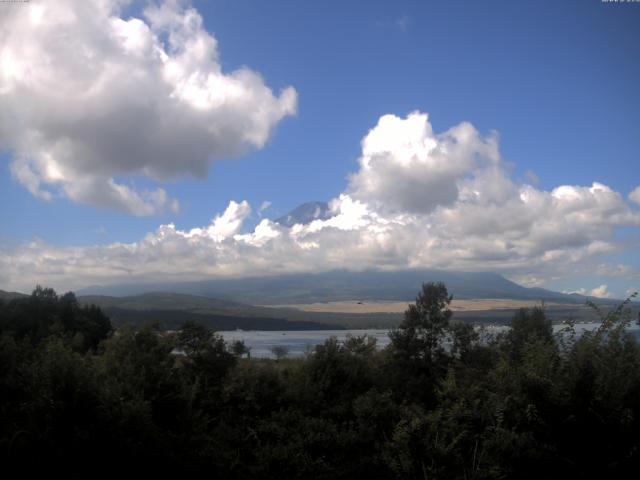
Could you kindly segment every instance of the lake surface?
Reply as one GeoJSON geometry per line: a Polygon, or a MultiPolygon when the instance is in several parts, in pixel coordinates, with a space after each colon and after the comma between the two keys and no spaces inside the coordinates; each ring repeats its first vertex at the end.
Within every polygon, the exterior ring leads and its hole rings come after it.
{"type": "Polygon", "coordinates": [[[365,330],[329,330],[307,331],[221,331],[216,333],[221,334],[226,342],[239,341],[244,341],[246,346],[251,348],[251,356],[257,358],[274,358],[270,348],[274,346],[283,346],[288,348],[289,356],[296,357],[303,356],[317,345],[324,343],[327,339],[333,336],[340,341],[344,341],[348,335],[355,336],[369,335],[375,337],[379,348],[383,348],[390,343],[387,330],[380,330],[369,329],[365,330]]]}
{"type": "MultiPolygon", "coordinates": [[[[244,341],[245,345],[251,349],[251,357],[256,358],[275,358],[270,349],[275,346],[285,346],[288,350],[288,356],[299,357],[311,352],[315,346],[323,343],[332,336],[343,342],[349,335],[354,336],[370,335],[377,339],[377,348],[384,348],[390,343],[387,329],[362,329],[360,330],[329,330],[307,331],[219,331],[218,334],[222,335],[225,341],[230,342],[239,340],[244,341]]],[[[601,323],[584,323],[574,325],[578,335],[584,332],[597,329],[601,323]]],[[[489,335],[496,334],[507,330],[509,326],[485,326],[485,333],[489,335]]],[[[640,327],[633,322],[628,329],[640,342],[640,327]]],[[[559,324],[553,326],[555,333],[567,326],[559,324]]]]}

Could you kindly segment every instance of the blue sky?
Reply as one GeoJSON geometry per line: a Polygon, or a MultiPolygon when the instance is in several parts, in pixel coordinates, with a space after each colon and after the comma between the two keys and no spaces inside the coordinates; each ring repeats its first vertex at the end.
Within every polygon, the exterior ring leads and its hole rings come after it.
{"type": "MultiPolygon", "coordinates": [[[[52,247],[104,245],[114,242],[136,242],[161,224],[171,223],[183,230],[205,226],[232,201],[246,201],[254,208],[241,230],[250,232],[260,219],[256,211],[264,200],[272,204],[263,214],[274,219],[306,201],[335,199],[350,186],[348,176],[358,171],[362,140],[385,113],[403,117],[414,111],[427,112],[434,132],[443,132],[463,121],[470,122],[484,138],[497,131],[501,156],[514,183],[533,183],[540,191],[550,191],[561,185],[591,186],[594,181],[605,184],[624,198],[640,184],[639,164],[640,142],[640,3],[604,3],[599,0],[565,1],[384,1],[350,2],[221,0],[192,2],[204,21],[204,28],[216,39],[221,70],[228,73],[245,66],[260,74],[274,95],[291,85],[297,93],[297,114],[285,116],[275,124],[264,146],[232,159],[220,159],[209,163],[206,179],[180,174],[162,182],[128,171],[113,177],[137,190],[161,187],[181,204],[179,212],[168,210],[154,215],[140,216],[58,195],[48,203],[31,194],[10,170],[16,147],[5,143],[0,163],[1,218],[0,242],[13,248],[37,238],[52,247]]],[[[542,282],[557,289],[592,288],[606,282],[619,292],[640,282],[633,275],[606,279],[601,275],[560,278],[555,274],[542,282]]],[[[616,242],[626,245],[601,260],[638,268],[638,225],[616,225],[616,242]]],[[[124,19],[141,16],[145,5],[138,2],[119,13],[124,19]]],[[[517,279],[527,277],[524,270],[514,275],[517,279]]]]}

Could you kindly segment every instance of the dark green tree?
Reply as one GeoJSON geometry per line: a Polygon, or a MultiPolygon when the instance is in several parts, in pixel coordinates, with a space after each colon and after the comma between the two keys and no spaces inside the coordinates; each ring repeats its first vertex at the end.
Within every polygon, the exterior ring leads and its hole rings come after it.
{"type": "Polygon", "coordinates": [[[287,346],[283,345],[273,345],[270,349],[271,353],[275,356],[277,362],[283,359],[288,356],[289,352],[289,348],[287,346]]]}
{"type": "Polygon", "coordinates": [[[247,355],[249,359],[250,357],[250,348],[246,346],[245,342],[240,340],[235,340],[231,345],[231,350],[234,355],[238,357],[242,357],[243,355],[247,355]]]}
{"type": "Polygon", "coordinates": [[[429,362],[442,353],[442,340],[449,326],[449,322],[452,315],[449,305],[453,297],[449,295],[446,286],[442,283],[429,282],[424,284],[414,304],[410,304],[404,315],[404,320],[398,328],[391,331],[390,336],[393,348],[395,354],[410,360],[425,361],[429,362]]]}
{"type": "Polygon", "coordinates": [[[18,339],[27,339],[34,345],[52,335],[68,340],[75,350],[83,352],[90,349],[94,350],[102,340],[106,339],[112,333],[112,326],[108,317],[96,305],[84,306],[80,305],[75,296],[71,291],[59,297],[53,289],[37,286],[30,296],[11,300],[0,308],[0,331],[5,332],[18,339]]]}
{"type": "Polygon", "coordinates": [[[511,328],[507,335],[508,336],[507,343],[510,347],[514,355],[520,355],[524,347],[528,344],[539,342],[546,344],[550,344],[554,342],[553,332],[551,319],[546,316],[544,306],[536,306],[531,309],[525,308],[519,309],[514,316],[511,323],[511,328]]]}
{"type": "Polygon", "coordinates": [[[415,301],[405,312],[404,319],[400,326],[389,333],[391,343],[389,348],[392,361],[388,366],[390,370],[387,375],[391,380],[393,389],[397,394],[406,395],[407,399],[419,400],[431,405],[434,401],[438,382],[446,372],[448,357],[444,349],[444,343],[452,313],[449,306],[452,299],[443,283],[428,282],[422,285],[422,289],[415,301]]]}

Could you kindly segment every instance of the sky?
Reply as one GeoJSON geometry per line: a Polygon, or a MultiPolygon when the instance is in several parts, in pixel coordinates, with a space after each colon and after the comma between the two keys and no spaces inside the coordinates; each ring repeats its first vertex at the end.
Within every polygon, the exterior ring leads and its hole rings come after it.
{"type": "Polygon", "coordinates": [[[236,0],[131,2],[124,0],[33,1],[0,4],[0,289],[30,291],[37,282],[67,291],[88,285],[321,271],[335,268],[374,269],[434,268],[497,272],[525,285],[620,298],[640,288],[640,59],[640,2],[568,1],[285,1],[236,0]],[[331,217],[287,228],[272,221],[307,201],[329,201],[331,217]]]}

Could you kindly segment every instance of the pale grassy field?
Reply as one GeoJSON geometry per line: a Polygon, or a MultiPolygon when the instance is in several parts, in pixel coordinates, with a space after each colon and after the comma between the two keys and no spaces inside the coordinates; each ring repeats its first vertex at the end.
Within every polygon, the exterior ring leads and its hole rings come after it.
{"type": "MultiPolygon", "coordinates": [[[[278,308],[289,308],[309,312],[342,313],[357,313],[361,314],[372,313],[402,313],[407,309],[409,302],[358,301],[353,299],[352,301],[345,301],[321,303],[300,304],[266,305],[263,307],[278,308]]],[[[481,299],[459,300],[454,299],[450,307],[452,311],[482,311],[508,309],[515,309],[523,307],[532,307],[540,304],[536,301],[502,299],[481,299]]],[[[550,303],[546,303],[547,306],[556,306],[562,304],[550,303]]]]}

